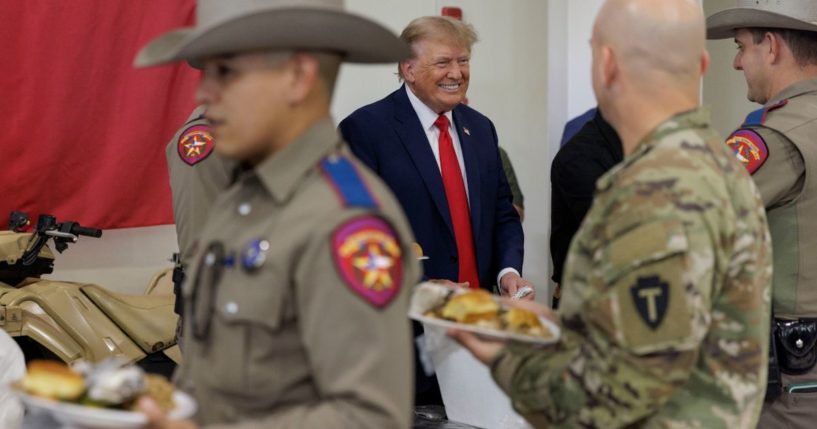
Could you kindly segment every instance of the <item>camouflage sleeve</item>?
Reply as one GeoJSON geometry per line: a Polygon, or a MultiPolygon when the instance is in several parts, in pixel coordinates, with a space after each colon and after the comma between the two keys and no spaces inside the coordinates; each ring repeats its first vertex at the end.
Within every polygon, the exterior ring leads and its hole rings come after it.
{"type": "Polygon", "coordinates": [[[714,276],[710,237],[704,227],[691,226],[674,217],[640,219],[634,224],[632,212],[617,225],[609,218],[605,228],[613,238],[599,248],[588,251],[594,261],[593,274],[577,311],[562,315],[563,340],[556,349],[538,350],[510,347],[504,350],[493,363],[492,369],[495,380],[510,396],[516,409],[537,426],[558,427],[620,427],[635,423],[652,415],[669,399],[675,388],[688,380],[698,356],[698,347],[712,318],[707,301],[714,276]]]}
{"type": "Polygon", "coordinates": [[[524,209],[524,195],[523,195],[516,176],[515,171],[512,165],[509,157],[506,151],[501,146],[499,150],[503,168],[513,197],[513,204],[523,209],[524,209]]]}
{"type": "Polygon", "coordinates": [[[805,177],[805,166],[802,154],[790,140],[778,132],[765,128],[754,129],[765,142],[768,152],[768,158],[752,175],[752,176],[761,194],[765,208],[773,208],[788,204],[798,196],[803,188],[805,177]]]}

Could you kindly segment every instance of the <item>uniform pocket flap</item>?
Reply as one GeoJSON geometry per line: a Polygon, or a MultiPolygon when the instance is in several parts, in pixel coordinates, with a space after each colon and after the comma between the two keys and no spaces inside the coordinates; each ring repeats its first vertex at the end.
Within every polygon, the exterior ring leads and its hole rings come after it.
{"type": "Polygon", "coordinates": [[[283,285],[270,283],[258,283],[237,285],[219,292],[215,312],[227,323],[242,323],[258,325],[274,330],[280,327],[284,318],[284,311],[285,289],[283,285]]]}

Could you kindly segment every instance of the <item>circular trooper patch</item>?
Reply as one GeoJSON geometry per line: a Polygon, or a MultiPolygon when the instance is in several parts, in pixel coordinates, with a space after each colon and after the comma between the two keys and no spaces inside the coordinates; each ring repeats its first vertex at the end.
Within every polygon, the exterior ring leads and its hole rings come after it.
{"type": "Polygon", "coordinates": [[[762,137],[757,133],[750,129],[740,129],[735,132],[727,139],[726,143],[734,152],[739,161],[741,162],[750,174],[752,174],[759,169],[768,157],[768,149],[762,137]]]}
{"type": "Polygon", "coordinates": [[[384,220],[370,215],[350,220],[338,227],[332,235],[333,258],[341,277],[350,290],[370,304],[378,308],[385,308],[392,301],[399,291],[402,279],[401,250],[393,230],[384,220]]]}
{"type": "Polygon", "coordinates": [[[194,165],[206,159],[212,151],[214,146],[214,140],[209,131],[209,126],[201,124],[192,126],[185,130],[181,135],[177,143],[177,148],[181,159],[190,166],[194,165]]]}

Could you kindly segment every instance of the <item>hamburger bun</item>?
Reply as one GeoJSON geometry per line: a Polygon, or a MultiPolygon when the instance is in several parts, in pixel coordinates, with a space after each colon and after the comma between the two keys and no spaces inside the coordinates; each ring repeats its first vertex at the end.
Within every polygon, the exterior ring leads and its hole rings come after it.
{"type": "Polygon", "coordinates": [[[27,373],[20,384],[23,390],[33,395],[48,398],[66,401],[73,401],[82,396],[85,391],[85,383],[82,375],[74,371],[63,363],[54,361],[40,360],[34,360],[29,363],[27,373]]]}
{"type": "Polygon", "coordinates": [[[528,310],[517,308],[510,308],[502,317],[509,330],[520,333],[528,333],[536,329],[541,329],[542,326],[536,314],[528,310]]]}

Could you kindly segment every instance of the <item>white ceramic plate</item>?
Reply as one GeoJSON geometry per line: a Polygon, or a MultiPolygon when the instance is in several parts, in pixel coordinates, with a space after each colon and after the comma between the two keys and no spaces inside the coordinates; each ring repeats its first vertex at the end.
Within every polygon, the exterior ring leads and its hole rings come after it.
{"type": "MultiPolygon", "coordinates": [[[[32,413],[48,412],[57,420],[71,428],[96,429],[134,429],[143,428],[147,423],[147,418],[143,413],[136,412],[90,407],[33,396],[22,392],[16,391],[21,400],[32,413]]],[[[186,393],[176,390],[172,396],[177,407],[168,414],[171,419],[176,420],[189,418],[194,414],[197,408],[195,401],[186,393]]]]}
{"type": "Polygon", "coordinates": [[[559,326],[545,318],[539,317],[540,322],[550,332],[551,336],[545,337],[533,336],[503,331],[474,325],[458,323],[451,321],[423,315],[431,309],[436,307],[442,303],[452,290],[447,287],[431,283],[423,283],[414,288],[409,313],[409,317],[422,323],[443,328],[455,328],[476,333],[482,336],[501,340],[521,342],[538,345],[546,345],[558,342],[561,332],[559,326]]]}

